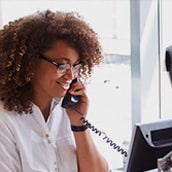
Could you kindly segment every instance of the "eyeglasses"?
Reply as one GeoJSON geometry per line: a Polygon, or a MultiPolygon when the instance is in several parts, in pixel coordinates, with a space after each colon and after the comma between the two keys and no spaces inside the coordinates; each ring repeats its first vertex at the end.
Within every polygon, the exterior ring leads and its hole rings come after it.
{"type": "MultiPolygon", "coordinates": [[[[71,65],[69,64],[60,64],[48,58],[41,54],[40,55],[39,57],[44,60],[56,66],[57,69],[60,74],[65,74],[67,71],[68,70],[71,68],[71,65]]],[[[82,66],[82,64],[75,64],[77,65],[73,65],[72,67],[72,71],[74,74],[79,73],[80,70],[82,66]]]]}

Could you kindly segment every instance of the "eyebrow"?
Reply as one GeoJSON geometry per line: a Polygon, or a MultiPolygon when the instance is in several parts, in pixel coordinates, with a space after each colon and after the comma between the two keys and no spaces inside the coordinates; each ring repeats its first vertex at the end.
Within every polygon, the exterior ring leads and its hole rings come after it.
{"type": "MultiPolygon", "coordinates": [[[[72,61],[67,57],[59,57],[54,59],[55,61],[58,60],[56,61],[60,60],[64,60],[68,62],[68,63],[72,61]]],[[[75,64],[79,64],[80,63],[80,59],[79,59],[75,62],[73,63],[75,64]]]]}

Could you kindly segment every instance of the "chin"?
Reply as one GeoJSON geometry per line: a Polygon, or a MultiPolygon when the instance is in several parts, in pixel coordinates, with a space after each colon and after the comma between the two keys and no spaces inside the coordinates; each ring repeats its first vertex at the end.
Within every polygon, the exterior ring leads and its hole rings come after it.
{"type": "Polygon", "coordinates": [[[63,98],[64,97],[66,93],[62,94],[59,94],[54,97],[58,98],[63,98]]]}

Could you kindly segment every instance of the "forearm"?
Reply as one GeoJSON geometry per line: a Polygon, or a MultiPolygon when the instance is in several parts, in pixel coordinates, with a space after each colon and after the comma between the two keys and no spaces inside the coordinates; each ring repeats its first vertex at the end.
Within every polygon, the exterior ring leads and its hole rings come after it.
{"type": "Polygon", "coordinates": [[[106,161],[101,155],[97,149],[92,139],[88,129],[87,130],[80,132],[74,132],[75,142],[76,140],[77,152],[78,164],[79,168],[79,172],[107,172],[108,170],[108,166],[106,161]]]}

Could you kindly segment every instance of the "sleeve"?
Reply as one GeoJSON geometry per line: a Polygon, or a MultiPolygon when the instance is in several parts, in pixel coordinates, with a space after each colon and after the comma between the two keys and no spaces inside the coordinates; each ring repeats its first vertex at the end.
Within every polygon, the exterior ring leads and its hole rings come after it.
{"type": "Polygon", "coordinates": [[[0,171],[3,172],[21,172],[20,158],[17,150],[15,141],[14,136],[10,130],[8,126],[6,126],[1,120],[0,122],[0,171]]]}

